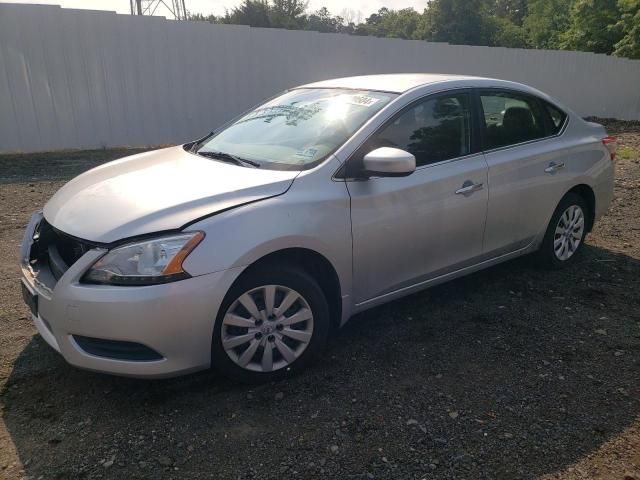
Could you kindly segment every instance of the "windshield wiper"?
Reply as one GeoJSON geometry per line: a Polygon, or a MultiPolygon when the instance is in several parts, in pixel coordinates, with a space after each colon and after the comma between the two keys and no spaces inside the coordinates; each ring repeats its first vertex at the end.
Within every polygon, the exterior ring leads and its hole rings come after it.
{"type": "Polygon", "coordinates": [[[225,152],[215,151],[197,151],[196,153],[200,155],[208,157],[225,161],[231,161],[237,165],[244,166],[248,166],[258,168],[262,165],[254,161],[236,156],[225,152]]]}
{"type": "Polygon", "coordinates": [[[215,130],[209,133],[203,137],[198,139],[191,142],[188,148],[188,152],[189,151],[192,153],[197,153],[197,149],[201,147],[205,140],[207,140],[216,134],[215,130]]]}

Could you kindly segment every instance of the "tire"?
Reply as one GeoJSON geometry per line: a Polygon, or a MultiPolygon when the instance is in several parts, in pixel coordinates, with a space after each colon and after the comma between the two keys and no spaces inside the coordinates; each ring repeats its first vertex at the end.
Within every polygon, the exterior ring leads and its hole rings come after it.
{"type": "Polygon", "coordinates": [[[330,316],[327,302],[321,289],[315,280],[305,272],[293,266],[271,265],[248,271],[231,287],[217,315],[212,342],[212,365],[233,380],[252,384],[268,382],[296,374],[302,370],[322,352],[326,344],[330,328],[330,316]]]}
{"type": "Polygon", "coordinates": [[[553,269],[560,269],[573,263],[582,249],[588,228],[588,220],[590,216],[589,208],[583,197],[575,193],[570,192],[564,196],[558,205],[551,218],[538,254],[538,258],[545,267],[553,269]],[[567,223],[570,228],[564,228],[567,223]]]}

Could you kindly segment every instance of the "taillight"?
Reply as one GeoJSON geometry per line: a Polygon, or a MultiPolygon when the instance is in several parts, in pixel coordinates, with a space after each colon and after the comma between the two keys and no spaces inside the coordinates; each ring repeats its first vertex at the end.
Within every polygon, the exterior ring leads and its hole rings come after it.
{"type": "Polygon", "coordinates": [[[617,138],[613,136],[606,136],[602,141],[603,145],[607,148],[610,154],[611,161],[615,161],[616,157],[617,143],[617,138]]]}

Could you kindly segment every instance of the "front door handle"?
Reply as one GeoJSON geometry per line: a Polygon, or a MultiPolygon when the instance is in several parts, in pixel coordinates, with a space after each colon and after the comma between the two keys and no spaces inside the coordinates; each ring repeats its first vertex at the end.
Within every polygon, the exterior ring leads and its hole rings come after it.
{"type": "Polygon", "coordinates": [[[547,173],[553,174],[559,170],[564,168],[565,166],[564,162],[559,163],[551,162],[548,167],[543,170],[547,173]]]}
{"type": "Polygon", "coordinates": [[[469,195],[484,188],[483,183],[474,183],[468,180],[469,181],[465,181],[462,187],[455,191],[456,194],[468,196],[469,195]]]}

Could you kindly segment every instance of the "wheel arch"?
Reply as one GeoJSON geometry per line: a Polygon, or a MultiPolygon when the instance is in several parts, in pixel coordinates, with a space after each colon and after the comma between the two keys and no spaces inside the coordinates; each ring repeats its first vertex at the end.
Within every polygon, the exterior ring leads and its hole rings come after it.
{"type": "Polygon", "coordinates": [[[332,326],[336,328],[340,326],[342,315],[342,291],[339,276],[334,266],[325,256],[312,249],[301,247],[291,247],[272,252],[261,257],[249,264],[235,280],[229,290],[242,278],[246,275],[257,270],[271,268],[275,266],[284,264],[300,268],[317,281],[324,294],[328,304],[332,326]]]}
{"type": "Polygon", "coordinates": [[[589,210],[587,218],[587,232],[590,232],[592,230],[594,223],[596,208],[596,201],[595,194],[593,190],[589,185],[585,184],[580,184],[571,188],[565,195],[565,196],[570,193],[574,193],[580,196],[584,199],[588,206],[589,210]]]}

